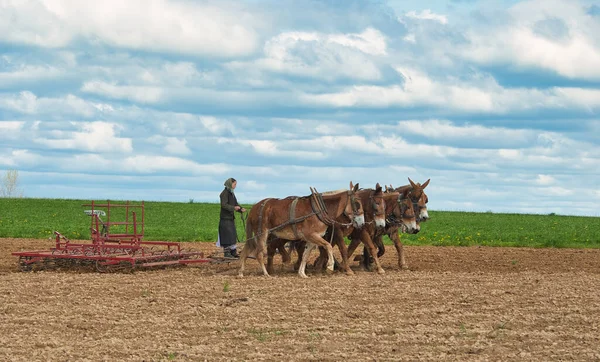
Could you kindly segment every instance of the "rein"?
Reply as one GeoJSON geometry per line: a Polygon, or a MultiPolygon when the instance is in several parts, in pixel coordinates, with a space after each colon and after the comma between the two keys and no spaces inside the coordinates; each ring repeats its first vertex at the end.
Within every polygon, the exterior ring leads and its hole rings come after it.
{"type": "MultiPolygon", "coordinates": [[[[248,217],[248,213],[245,213],[241,211],[239,211],[241,215],[240,219],[242,220],[243,228],[243,229],[245,233],[246,225],[246,221],[248,217]]],[[[238,243],[242,243],[241,242],[236,232],[236,238],[238,243]]],[[[246,241],[245,239],[244,242],[246,241]]]]}

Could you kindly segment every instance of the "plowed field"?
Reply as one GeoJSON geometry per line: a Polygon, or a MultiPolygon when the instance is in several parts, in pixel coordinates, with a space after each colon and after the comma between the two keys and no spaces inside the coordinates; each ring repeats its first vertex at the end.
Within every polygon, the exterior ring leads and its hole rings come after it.
{"type": "MultiPolygon", "coordinates": [[[[398,270],[394,248],[390,246],[382,260],[386,272],[383,276],[364,271],[354,262],[354,277],[337,272],[330,275],[308,270],[309,279],[300,279],[290,265],[277,264],[274,278],[261,277],[256,261],[250,260],[245,278],[236,278],[238,262],[135,272],[131,274],[101,274],[86,270],[66,271],[18,272],[13,251],[51,248],[49,240],[0,239],[0,361],[196,361],[207,360],[340,361],[493,360],[542,361],[559,360],[600,361],[600,250],[464,247],[405,247],[410,270],[398,270]]],[[[217,249],[207,242],[185,245],[211,253],[217,249]]]]}

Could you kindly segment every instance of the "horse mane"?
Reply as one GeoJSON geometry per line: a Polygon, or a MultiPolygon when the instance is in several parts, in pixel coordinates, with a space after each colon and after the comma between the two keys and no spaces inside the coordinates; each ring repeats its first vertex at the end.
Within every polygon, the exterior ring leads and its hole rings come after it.
{"type": "Polygon", "coordinates": [[[347,192],[349,190],[342,189],[338,189],[340,190],[330,191],[322,192],[321,194],[324,196],[328,196],[337,195],[341,193],[347,192]]]}
{"type": "Polygon", "coordinates": [[[401,186],[394,189],[395,192],[403,193],[404,192],[407,190],[412,189],[412,185],[403,185],[405,186],[401,186]]]}

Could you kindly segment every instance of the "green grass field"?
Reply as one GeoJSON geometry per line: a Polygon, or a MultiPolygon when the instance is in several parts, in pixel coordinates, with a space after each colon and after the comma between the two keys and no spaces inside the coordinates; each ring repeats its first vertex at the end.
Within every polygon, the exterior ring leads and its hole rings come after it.
{"type": "MultiPolygon", "coordinates": [[[[406,245],[444,245],[465,246],[476,245],[499,246],[542,247],[600,248],[600,218],[551,215],[509,214],[435,211],[430,211],[431,220],[421,224],[421,232],[415,235],[402,235],[401,238],[406,245]]],[[[89,239],[90,217],[85,215],[82,211],[89,208],[81,205],[92,202],[88,200],[43,199],[18,198],[14,199],[0,198],[0,237],[9,238],[50,238],[55,230],[72,239],[89,239]]],[[[145,240],[182,241],[216,241],[219,217],[219,204],[211,203],[145,202],[145,240]]],[[[119,214],[116,210],[111,216],[111,221],[124,221],[124,210],[119,214]]],[[[244,240],[242,223],[238,216],[236,223],[240,240],[244,240]]],[[[248,209],[252,205],[243,205],[248,209]]]]}

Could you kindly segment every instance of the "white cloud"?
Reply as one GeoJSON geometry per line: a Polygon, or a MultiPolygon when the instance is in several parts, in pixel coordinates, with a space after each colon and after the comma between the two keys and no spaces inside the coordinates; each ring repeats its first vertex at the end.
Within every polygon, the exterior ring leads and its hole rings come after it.
{"type": "MultiPolygon", "coordinates": [[[[4,153],[0,153],[0,164],[7,167],[19,169],[29,167],[35,167],[39,162],[42,157],[25,149],[14,149],[4,153]]],[[[0,147],[0,151],[2,150],[0,147]]]]}
{"type": "Polygon", "coordinates": [[[549,175],[547,175],[539,174],[535,182],[538,184],[547,186],[548,185],[555,183],[555,178],[549,175]]]}
{"type": "Polygon", "coordinates": [[[112,84],[100,81],[88,81],[90,82],[85,82],[81,89],[84,92],[103,96],[114,99],[127,99],[134,102],[145,103],[155,103],[162,100],[164,95],[164,89],[159,87],[147,86],[127,86],[112,84]]]}
{"type": "Polygon", "coordinates": [[[403,40],[410,43],[416,43],[416,39],[415,34],[411,33],[403,37],[403,40]]]}
{"type": "Polygon", "coordinates": [[[81,131],[56,131],[50,132],[55,138],[35,138],[34,142],[44,145],[52,149],[65,149],[104,153],[121,152],[129,153],[133,151],[132,143],[132,139],[128,138],[120,138],[116,136],[119,125],[105,122],[94,122],[90,123],[73,123],[81,131]]]}
{"type": "Polygon", "coordinates": [[[0,88],[18,85],[23,82],[32,81],[38,81],[48,79],[57,78],[64,75],[64,71],[52,66],[19,65],[18,69],[13,69],[10,71],[4,72],[0,72],[0,88]]]}
{"type": "Polygon", "coordinates": [[[250,8],[230,3],[174,1],[158,0],[132,0],[124,2],[117,0],[108,0],[100,2],[84,2],[76,0],[41,0],[37,1],[4,1],[0,3],[0,40],[17,43],[55,48],[66,47],[79,38],[87,39],[91,43],[98,42],[124,48],[197,55],[238,56],[250,53],[256,48],[258,38],[254,28],[261,21],[254,15],[250,15],[250,8]]]}
{"type": "Polygon", "coordinates": [[[148,141],[152,143],[156,144],[162,147],[168,153],[178,155],[189,155],[193,152],[188,148],[186,139],[181,139],[174,137],[167,137],[156,135],[149,138],[148,141]]]}
{"type": "Polygon", "coordinates": [[[44,114],[53,117],[68,115],[76,115],[86,117],[90,117],[98,113],[103,108],[103,104],[93,103],[71,94],[64,95],[58,98],[42,97],[38,97],[33,93],[29,91],[23,91],[18,94],[7,94],[0,97],[0,109],[7,109],[19,112],[25,114],[44,114]]]}
{"type": "Polygon", "coordinates": [[[357,49],[364,53],[374,55],[385,55],[387,46],[385,37],[379,30],[372,28],[368,28],[361,33],[347,34],[333,34],[328,36],[324,41],[334,43],[357,49]]]}
{"type": "Polygon", "coordinates": [[[369,28],[361,33],[335,34],[328,34],[313,32],[284,32],[267,41],[264,47],[264,58],[251,63],[243,62],[232,62],[228,64],[228,68],[236,70],[254,67],[265,70],[300,76],[317,78],[332,81],[336,79],[343,78],[362,80],[380,80],[382,75],[378,67],[376,58],[386,55],[387,43],[384,35],[376,29],[369,28]]]}
{"type": "Polygon", "coordinates": [[[211,133],[216,135],[220,135],[226,133],[226,132],[235,133],[235,128],[232,123],[212,116],[201,116],[199,119],[203,127],[211,133]]]}
{"type": "Polygon", "coordinates": [[[240,186],[244,188],[244,190],[257,191],[263,191],[267,189],[267,185],[265,183],[259,182],[253,180],[250,180],[240,183],[240,186]]]}
{"type": "Polygon", "coordinates": [[[447,50],[464,58],[480,64],[503,64],[524,69],[542,69],[552,71],[562,76],[573,79],[600,80],[600,68],[596,66],[600,61],[600,43],[596,35],[600,32],[600,26],[586,14],[584,4],[579,1],[532,0],[518,3],[508,11],[510,22],[497,26],[491,27],[487,24],[479,28],[473,28],[466,32],[467,42],[447,50]],[[549,34],[539,31],[540,23],[552,21],[547,27],[549,34]]]}
{"type": "Polygon", "coordinates": [[[447,16],[433,13],[430,9],[426,9],[424,10],[423,10],[419,13],[415,11],[410,11],[405,14],[405,16],[410,18],[422,20],[431,20],[436,21],[442,24],[447,24],[448,22],[447,16]]]}
{"type": "Polygon", "coordinates": [[[397,67],[397,71],[404,77],[405,81],[404,85],[379,86],[369,85],[351,86],[341,91],[333,93],[311,94],[302,94],[300,99],[308,105],[318,105],[332,107],[367,107],[374,108],[403,107],[432,106],[454,111],[496,114],[504,114],[515,111],[523,111],[535,109],[574,109],[592,111],[600,107],[600,90],[569,87],[556,87],[545,90],[541,90],[525,88],[504,88],[488,75],[476,74],[469,79],[461,79],[447,78],[439,80],[432,78],[421,70],[410,68],[403,68],[397,67]]]}
{"type": "Polygon", "coordinates": [[[25,123],[24,121],[4,121],[0,120],[0,136],[5,135],[8,133],[20,131],[23,127],[25,123]]]}
{"type": "Polygon", "coordinates": [[[420,135],[428,138],[440,140],[462,140],[466,142],[473,141],[501,141],[509,139],[513,142],[525,142],[534,137],[534,133],[530,130],[522,129],[514,129],[498,127],[487,127],[477,124],[467,124],[463,126],[457,126],[453,123],[449,121],[437,120],[420,121],[414,120],[408,121],[398,121],[398,131],[420,135]]]}
{"type": "MultiPolygon", "coordinates": [[[[295,149],[290,150],[283,143],[267,140],[240,140],[239,143],[250,145],[258,154],[271,157],[286,158],[294,160],[303,159],[312,159],[312,160],[325,158],[324,157],[323,153],[319,151],[295,149]]],[[[231,143],[229,140],[227,143],[231,143]]]]}
{"type": "Polygon", "coordinates": [[[565,188],[563,187],[543,187],[536,190],[537,193],[541,193],[546,195],[559,196],[569,196],[573,194],[575,190],[565,188]]]}

